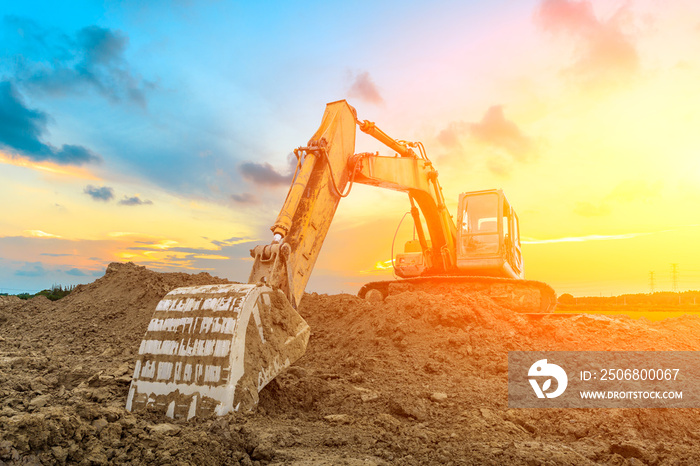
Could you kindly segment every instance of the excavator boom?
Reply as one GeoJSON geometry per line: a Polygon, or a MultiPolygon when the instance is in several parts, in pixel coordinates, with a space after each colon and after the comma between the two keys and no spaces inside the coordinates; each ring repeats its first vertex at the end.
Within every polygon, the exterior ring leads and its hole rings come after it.
{"type": "Polygon", "coordinates": [[[298,160],[295,176],[282,208],[271,230],[274,236],[272,245],[257,246],[252,252],[254,262],[248,283],[264,282],[285,292],[293,306],[297,306],[302,296],[346,185],[350,182],[351,173],[347,168],[349,159],[354,155],[356,119],[355,110],[344,101],[338,101],[327,105],[320,127],[305,147],[294,150],[298,160]]]}

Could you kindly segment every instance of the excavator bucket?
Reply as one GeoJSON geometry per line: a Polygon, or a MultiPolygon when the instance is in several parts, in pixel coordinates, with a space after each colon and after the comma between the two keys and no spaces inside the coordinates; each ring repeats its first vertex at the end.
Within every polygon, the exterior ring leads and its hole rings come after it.
{"type": "Polygon", "coordinates": [[[211,414],[222,415],[233,411],[250,410],[257,405],[259,391],[280,372],[304,354],[310,333],[308,325],[290,304],[282,292],[263,285],[247,284],[225,284],[177,288],[168,293],[158,304],[141,344],[125,408],[130,411],[152,406],[172,418],[189,418],[211,414]]]}

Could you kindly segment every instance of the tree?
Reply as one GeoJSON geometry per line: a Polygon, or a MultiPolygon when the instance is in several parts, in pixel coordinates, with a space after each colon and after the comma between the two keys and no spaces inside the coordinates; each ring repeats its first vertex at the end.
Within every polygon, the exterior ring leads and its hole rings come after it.
{"type": "Polygon", "coordinates": [[[563,304],[575,304],[576,302],[576,298],[572,297],[574,296],[568,293],[567,293],[560,295],[558,299],[558,303],[563,304]]]}

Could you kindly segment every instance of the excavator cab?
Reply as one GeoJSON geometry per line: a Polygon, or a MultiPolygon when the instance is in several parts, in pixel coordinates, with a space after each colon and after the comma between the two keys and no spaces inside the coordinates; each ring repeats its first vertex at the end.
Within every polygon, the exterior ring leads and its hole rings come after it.
{"type": "MultiPolygon", "coordinates": [[[[519,233],[519,224],[517,215],[500,189],[491,189],[460,194],[455,253],[457,275],[511,278],[524,279],[523,264],[519,233]]],[[[432,275],[426,253],[419,241],[414,239],[407,242],[403,253],[398,253],[395,262],[396,274],[403,278],[414,278],[422,276],[432,275]]],[[[430,240],[426,240],[427,253],[431,248],[430,240]]]]}
{"type": "Polygon", "coordinates": [[[523,265],[519,233],[519,224],[517,215],[508,202],[501,189],[486,190],[462,193],[459,199],[456,260],[457,266],[461,274],[510,278],[524,278],[523,265]]]}

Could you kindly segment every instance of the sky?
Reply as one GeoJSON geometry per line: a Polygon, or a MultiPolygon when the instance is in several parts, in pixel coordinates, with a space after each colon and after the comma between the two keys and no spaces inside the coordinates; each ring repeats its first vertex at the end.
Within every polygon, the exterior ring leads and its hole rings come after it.
{"type": "MultiPolygon", "coordinates": [[[[675,263],[677,290],[700,289],[700,91],[700,3],[693,1],[624,0],[546,0],[345,2],[336,6],[327,2],[125,1],[0,2],[0,292],[17,293],[90,282],[103,275],[108,263],[130,261],[157,271],[205,272],[245,283],[252,264],[248,250],[271,241],[270,229],[289,189],[292,149],[304,145],[319,126],[326,103],[346,98],[361,118],[371,120],[396,139],[422,141],[437,170],[449,208],[455,213],[459,192],[501,187],[520,217],[526,278],[548,282],[557,292],[581,296],[647,292],[654,291],[673,290],[672,267],[675,263]]],[[[388,262],[397,225],[409,207],[405,194],[359,185],[341,203],[306,291],[355,293],[364,282],[392,277],[388,262]]],[[[357,136],[356,152],[380,149],[363,134],[357,136]]],[[[411,235],[411,222],[404,222],[397,236],[395,250],[411,235]]]]}

